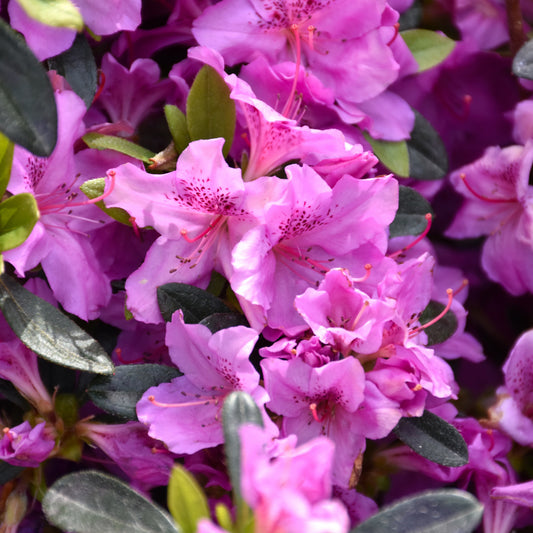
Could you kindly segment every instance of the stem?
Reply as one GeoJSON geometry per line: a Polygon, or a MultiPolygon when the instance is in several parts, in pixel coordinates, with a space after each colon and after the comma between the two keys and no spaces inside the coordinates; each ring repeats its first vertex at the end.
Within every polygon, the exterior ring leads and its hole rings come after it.
{"type": "Polygon", "coordinates": [[[511,55],[514,57],[518,51],[526,41],[526,37],[524,31],[524,25],[520,5],[520,0],[505,0],[508,26],[510,38],[510,45],[511,55]]]}

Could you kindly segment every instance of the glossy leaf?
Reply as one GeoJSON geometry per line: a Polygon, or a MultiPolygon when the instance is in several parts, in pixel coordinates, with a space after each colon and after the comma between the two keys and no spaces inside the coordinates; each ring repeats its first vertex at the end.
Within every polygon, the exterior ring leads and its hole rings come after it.
{"type": "Polygon", "coordinates": [[[210,293],[200,288],[185,284],[179,283],[168,283],[157,288],[157,298],[160,311],[165,321],[171,321],[172,315],[176,310],[182,309],[185,323],[198,323],[203,319],[215,313],[226,313],[231,311],[222,300],[210,293]]]}
{"type": "Polygon", "coordinates": [[[446,36],[446,35],[425,29],[411,29],[401,32],[400,34],[413,55],[419,66],[419,72],[427,70],[439,64],[446,59],[456,46],[456,42],[446,36]]]}
{"type": "Polygon", "coordinates": [[[180,532],[174,525],[171,517],[160,508],[121,481],[108,475],[93,471],[80,471],[62,477],[49,488],[43,499],[43,509],[47,519],[52,525],[73,533],[93,533],[98,531],[108,533],[176,533],[180,532]]]}
{"type": "Polygon", "coordinates": [[[371,146],[372,150],[381,163],[385,166],[398,177],[408,177],[410,172],[409,161],[409,156],[406,141],[387,141],[374,139],[365,133],[365,137],[371,146]]]}
{"type": "Polygon", "coordinates": [[[5,136],[0,133],[0,199],[4,194],[8,185],[11,173],[14,149],[14,143],[5,136]]]}
{"type": "Polygon", "coordinates": [[[34,196],[28,193],[22,193],[10,197],[0,203],[0,250],[1,252],[15,248],[23,243],[29,236],[39,218],[39,212],[34,196]]]}
{"type": "Polygon", "coordinates": [[[57,139],[57,110],[53,90],[49,79],[43,67],[19,35],[0,18],[0,130],[14,143],[22,146],[37,156],[49,156],[54,149],[57,139]]]}
{"type": "MultiPolygon", "coordinates": [[[[424,331],[426,334],[428,339],[427,344],[429,346],[442,343],[453,335],[457,329],[458,325],[457,319],[453,311],[449,310],[445,315],[432,325],[425,328],[424,331]]],[[[422,313],[419,320],[422,325],[426,324],[441,313],[445,309],[445,305],[439,302],[431,300],[422,313]]]]}
{"type": "Polygon", "coordinates": [[[513,59],[512,68],[512,72],[517,76],[524,79],[533,80],[533,40],[530,40],[522,46],[513,59]]]}
{"type": "Polygon", "coordinates": [[[75,39],[70,49],[54,57],[48,59],[48,66],[66,79],[71,88],[82,98],[85,103],[87,108],[91,106],[97,89],[98,81],[97,69],[92,50],[86,38],[83,34],[78,34],[75,39]]]}
{"type": "Polygon", "coordinates": [[[192,85],[187,99],[186,110],[187,127],[191,140],[207,139],[221,137],[225,139],[223,150],[224,158],[228,155],[232,144],[235,130],[236,118],[235,103],[230,97],[230,90],[223,79],[214,68],[204,65],[197,75],[192,85]]]}
{"type": "Polygon", "coordinates": [[[407,142],[407,147],[409,159],[409,177],[421,180],[437,180],[443,178],[446,174],[448,170],[448,159],[446,149],[442,141],[437,133],[431,125],[420,113],[415,110],[415,124],[411,133],[411,137],[407,142]]]}
{"type": "Polygon", "coordinates": [[[175,522],[181,529],[182,533],[195,533],[197,530],[197,523],[203,518],[210,519],[210,513],[207,498],[195,478],[180,464],[176,463],[173,467],[168,487],[168,497],[167,495],[168,508],[175,522]]]}
{"type": "Polygon", "coordinates": [[[428,201],[419,193],[410,187],[399,185],[399,206],[395,217],[389,228],[390,237],[404,236],[409,235],[418,235],[426,229],[427,224],[426,213],[434,214],[428,201]]]}
{"type": "Polygon", "coordinates": [[[191,141],[187,124],[187,120],[185,115],[177,106],[171,105],[165,105],[164,111],[167,122],[174,144],[177,153],[182,153],[191,141]]]}
{"type": "Polygon", "coordinates": [[[109,149],[129,156],[149,164],[151,163],[151,158],[155,157],[155,153],[141,146],[120,137],[105,135],[93,132],[87,134],[82,137],[85,143],[91,148],[101,150],[109,149]]]}
{"type": "Polygon", "coordinates": [[[442,489],[433,491],[427,491],[417,495],[405,498],[391,505],[384,508],[378,513],[355,528],[349,533],[470,533],[474,531],[481,519],[483,512],[483,506],[470,494],[464,491],[453,489],[442,489]]]}
{"type": "MultiPolygon", "coordinates": [[[[104,194],[106,182],[106,178],[96,178],[84,182],[80,187],[83,193],[90,199],[98,198],[104,194]]],[[[117,221],[127,225],[132,226],[129,213],[122,208],[114,207],[109,208],[105,206],[104,201],[100,200],[95,204],[110,217],[117,221]]]]}
{"type": "Polygon", "coordinates": [[[30,292],[13,279],[4,273],[0,278],[0,308],[6,320],[12,329],[25,345],[41,357],[57,364],[71,368],[101,374],[111,374],[114,370],[114,366],[103,348],[91,337],[68,317],[52,305],[30,292]]]}
{"type": "Polygon", "coordinates": [[[229,394],[225,399],[222,410],[222,418],[224,437],[225,442],[224,447],[228,471],[232,484],[235,497],[238,503],[241,499],[241,444],[238,430],[241,425],[248,423],[254,424],[263,427],[263,423],[261,413],[251,396],[247,393],[240,391],[236,391],[229,394]]]}
{"type": "Polygon", "coordinates": [[[468,448],[463,438],[456,428],[436,415],[425,410],[421,417],[403,417],[394,429],[395,435],[415,452],[425,458],[440,465],[451,467],[459,467],[468,463],[468,448]]]}
{"type": "Polygon", "coordinates": [[[137,420],[136,405],[146,390],[161,383],[168,382],[177,377],[182,375],[176,368],[153,364],[131,364],[117,367],[113,375],[109,376],[97,376],[90,384],[87,391],[90,398],[96,406],[110,414],[130,420],[137,420]]]}
{"type": "Polygon", "coordinates": [[[79,10],[70,0],[16,0],[26,12],[28,16],[48,26],[67,28],[82,32],[84,26],[83,19],[79,10]]]}

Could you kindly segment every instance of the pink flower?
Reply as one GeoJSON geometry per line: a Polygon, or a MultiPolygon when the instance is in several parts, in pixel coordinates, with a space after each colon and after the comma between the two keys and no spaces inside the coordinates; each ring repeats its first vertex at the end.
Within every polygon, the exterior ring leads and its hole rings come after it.
{"type": "Polygon", "coordinates": [[[29,422],[26,421],[16,427],[3,429],[3,436],[0,441],[0,459],[13,465],[27,467],[38,467],[42,462],[48,458],[55,446],[55,441],[47,427],[45,422],[41,422],[32,428],[29,422]]]}

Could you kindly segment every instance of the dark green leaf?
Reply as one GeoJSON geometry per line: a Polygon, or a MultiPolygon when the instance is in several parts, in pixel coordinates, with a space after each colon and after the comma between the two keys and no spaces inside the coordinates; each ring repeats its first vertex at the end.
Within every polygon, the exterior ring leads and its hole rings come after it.
{"type": "Polygon", "coordinates": [[[4,461],[0,461],[0,486],[1,486],[13,479],[17,477],[21,472],[25,470],[25,467],[18,466],[12,465],[4,461]]]}
{"type": "Polygon", "coordinates": [[[49,156],[54,149],[57,139],[57,112],[54,94],[50,81],[44,69],[37,59],[26,45],[21,37],[12,30],[4,21],[0,19],[0,130],[15,143],[22,146],[37,156],[49,156]]]}
{"type": "Polygon", "coordinates": [[[235,496],[237,501],[241,500],[241,446],[238,430],[241,425],[248,423],[254,424],[263,427],[263,423],[261,413],[253,399],[248,393],[237,391],[229,394],[225,399],[222,411],[222,418],[224,437],[225,442],[224,446],[228,470],[235,496]]]}
{"type": "Polygon", "coordinates": [[[111,374],[114,370],[114,366],[103,348],[91,337],[64,314],[52,305],[33,294],[4,273],[0,278],[0,308],[9,325],[24,344],[38,355],[54,363],[68,367],[100,374],[111,374]]]}
{"type": "Polygon", "coordinates": [[[419,72],[427,70],[441,63],[455,48],[456,42],[444,35],[427,29],[411,29],[402,32],[400,34],[413,55],[419,66],[419,72]]]}
{"type": "Polygon", "coordinates": [[[530,40],[522,46],[513,59],[512,67],[512,71],[517,77],[526,79],[533,80],[533,40],[530,40]]]}
{"type": "Polygon", "coordinates": [[[8,185],[11,173],[12,164],[14,149],[14,144],[5,136],[0,133],[0,199],[4,194],[8,185]]]}
{"type": "Polygon", "coordinates": [[[396,142],[373,139],[369,135],[365,133],[364,136],[371,146],[372,150],[381,163],[387,167],[391,172],[400,177],[408,177],[410,172],[409,161],[409,156],[406,141],[398,141],[396,142]]]}
{"type": "Polygon", "coordinates": [[[470,533],[475,530],[481,519],[483,512],[483,506],[470,494],[464,491],[453,489],[431,490],[417,495],[405,498],[391,505],[384,508],[378,513],[350,531],[352,533],[470,533]]]}
{"type": "Polygon", "coordinates": [[[0,393],[3,397],[19,407],[24,411],[26,411],[32,407],[27,400],[23,397],[10,381],[2,379],[0,379],[0,393]]]}
{"type": "Polygon", "coordinates": [[[168,487],[168,508],[176,523],[181,529],[183,533],[195,533],[197,530],[197,523],[203,518],[210,519],[210,513],[207,498],[195,478],[180,464],[176,463],[173,468],[168,487]]]}
{"type": "Polygon", "coordinates": [[[215,313],[226,313],[231,311],[222,300],[210,293],[200,288],[185,284],[179,283],[168,283],[157,288],[157,298],[160,311],[165,321],[171,321],[172,315],[176,310],[182,309],[185,323],[198,323],[203,319],[215,313]]]}
{"type": "Polygon", "coordinates": [[[400,185],[399,190],[399,206],[395,218],[389,228],[391,237],[410,235],[418,235],[426,229],[428,222],[426,218],[426,213],[434,214],[431,206],[427,200],[412,188],[400,185]]]}
{"type": "Polygon", "coordinates": [[[249,325],[246,319],[242,314],[235,312],[229,312],[225,313],[214,313],[202,319],[199,323],[208,327],[212,334],[220,330],[242,325],[247,326],[249,325]]]}
{"type": "Polygon", "coordinates": [[[187,125],[187,120],[184,113],[176,106],[172,105],[165,105],[164,111],[167,122],[174,144],[177,153],[182,153],[191,141],[187,125]]]}
{"type": "MultiPolygon", "coordinates": [[[[450,309],[445,315],[432,325],[425,328],[424,331],[428,338],[427,345],[429,346],[442,343],[453,335],[457,329],[458,325],[457,319],[454,313],[450,309]]],[[[426,324],[441,313],[445,309],[445,305],[439,302],[431,300],[422,313],[419,320],[422,325],[426,324]]]]}
{"type": "Polygon", "coordinates": [[[90,46],[86,38],[83,34],[78,34],[75,39],[73,44],[70,49],[54,57],[48,59],[48,66],[66,79],[73,90],[82,98],[88,109],[91,105],[97,89],[98,80],[97,69],[94,57],[90,46]]]}
{"type": "Polygon", "coordinates": [[[28,193],[22,193],[10,197],[0,203],[0,251],[4,251],[12,249],[23,243],[29,236],[39,218],[39,212],[34,196],[28,193]]]}
{"type": "Polygon", "coordinates": [[[435,180],[443,178],[446,174],[448,170],[448,159],[446,150],[442,141],[437,133],[431,125],[420,113],[415,110],[415,124],[410,138],[407,142],[407,147],[409,158],[409,177],[421,180],[435,180]]]}
{"type": "Polygon", "coordinates": [[[232,144],[235,130],[236,118],[235,103],[230,97],[230,90],[223,79],[214,68],[204,65],[196,77],[192,85],[187,99],[186,112],[187,127],[191,140],[208,139],[221,137],[225,139],[223,150],[224,158],[228,155],[232,144]]]}
{"type": "Polygon", "coordinates": [[[45,494],[43,501],[43,509],[48,521],[52,524],[64,530],[75,533],[92,533],[96,532],[115,533],[176,533],[180,532],[174,525],[171,517],[160,508],[121,481],[105,474],[94,471],[82,471],[66,475],[54,483],[45,494]]]}
{"type": "Polygon", "coordinates": [[[415,0],[407,10],[400,14],[399,22],[400,26],[400,31],[402,31],[419,27],[422,19],[423,11],[421,0],[415,0]]]}
{"type": "MultiPolygon", "coordinates": [[[[106,181],[106,178],[96,178],[84,182],[80,187],[83,193],[90,199],[98,198],[104,194],[106,181]]],[[[115,220],[131,227],[130,216],[124,209],[116,207],[107,208],[102,199],[94,204],[96,205],[109,216],[115,220]]]]}
{"type": "Polygon", "coordinates": [[[146,390],[163,382],[168,382],[177,377],[182,375],[176,368],[153,364],[131,365],[118,366],[112,376],[98,376],[91,383],[87,391],[90,398],[96,406],[113,415],[130,420],[137,420],[136,405],[146,390]]]}
{"type": "Polygon", "coordinates": [[[83,20],[79,9],[69,0],[18,0],[19,3],[26,12],[28,16],[48,26],[67,28],[82,31],[84,26],[83,20]]]}
{"type": "Polygon", "coordinates": [[[93,132],[87,134],[82,137],[85,143],[91,148],[101,150],[109,149],[121,153],[150,164],[152,159],[156,154],[149,150],[125,139],[120,137],[105,135],[93,132]]]}
{"type": "Polygon", "coordinates": [[[463,466],[468,463],[468,448],[463,438],[456,428],[436,415],[426,410],[421,417],[402,417],[393,431],[398,438],[418,454],[433,462],[444,466],[453,467],[463,466]]]}

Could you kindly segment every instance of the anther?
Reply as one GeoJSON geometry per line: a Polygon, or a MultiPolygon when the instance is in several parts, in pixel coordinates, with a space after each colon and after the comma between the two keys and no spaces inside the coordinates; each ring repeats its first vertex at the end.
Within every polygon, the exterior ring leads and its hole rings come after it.
{"type": "Polygon", "coordinates": [[[469,283],[468,279],[464,278],[461,283],[461,284],[458,289],[454,290],[453,294],[454,298],[456,296],[466,288],[469,284],[469,283]]]}
{"type": "Polygon", "coordinates": [[[359,311],[352,321],[349,326],[349,331],[353,331],[355,327],[361,318],[365,310],[366,310],[370,303],[368,300],[365,300],[359,311]]]}
{"type": "Polygon", "coordinates": [[[316,27],[312,25],[310,25],[307,27],[308,37],[308,44],[311,49],[314,50],[314,35],[316,31],[316,27]]]}
{"type": "Polygon", "coordinates": [[[316,403],[314,402],[309,405],[309,408],[315,421],[320,423],[324,422],[325,418],[326,417],[322,417],[322,418],[319,416],[317,411],[318,407],[316,403]]]}
{"type": "Polygon", "coordinates": [[[352,281],[357,282],[363,282],[367,280],[371,274],[372,266],[370,263],[366,263],[364,267],[365,269],[365,273],[362,277],[358,278],[352,278],[352,281]]]}

